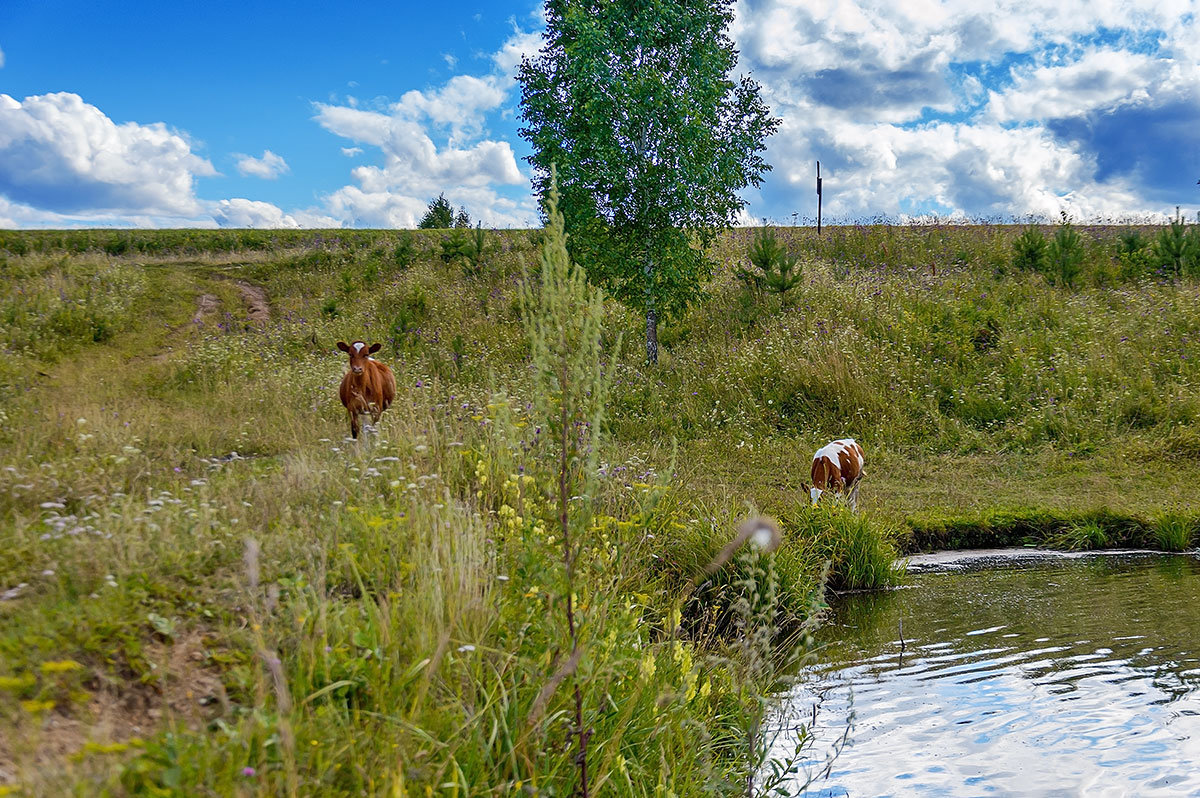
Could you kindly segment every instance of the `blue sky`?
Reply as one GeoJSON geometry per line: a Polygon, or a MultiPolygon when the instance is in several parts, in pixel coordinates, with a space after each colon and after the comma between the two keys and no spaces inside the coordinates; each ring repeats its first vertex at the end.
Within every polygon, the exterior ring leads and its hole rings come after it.
{"type": "MultiPolygon", "coordinates": [[[[515,64],[539,46],[542,25],[537,2],[375,3],[88,3],[63,0],[8,0],[0,5],[0,226],[411,226],[440,191],[489,226],[528,226],[536,219],[519,127],[515,64]]],[[[814,215],[813,159],[821,158],[828,218],[908,217],[921,214],[997,218],[1070,213],[1077,218],[1163,217],[1178,204],[1194,213],[1200,202],[1200,29],[1197,0],[998,0],[983,15],[974,0],[740,0],[732,34],[742,54],[741,69],[752,72],[783,124],[767,150],[773,168],[760,191],[747,192],[746,220],[814,215]]]]}

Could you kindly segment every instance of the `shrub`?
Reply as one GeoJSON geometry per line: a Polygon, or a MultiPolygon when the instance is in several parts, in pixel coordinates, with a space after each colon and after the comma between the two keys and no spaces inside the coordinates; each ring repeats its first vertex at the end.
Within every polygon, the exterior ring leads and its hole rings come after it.
{"type": "Polygon", "coordinates": [[[456,228],[451,230],[451,234],[441,240],[441,258],[446,264],[451,264],[461,259],[467,259],[466,252],[470,245],[470,241],[467,234],[460,229],[456,228]]]}
{"type": "Polygon", "coordinates": [[[1200,235],[1195,226],[1187,225],[1177,210],[1177,215],[1169,224],[1160,231],[1152,246],[1152,255],[1154,264],[1162,273],[1173,278],[1200,274],[1200,235]]]}
{"type": "Polygon", "coordinates": [[[1047,261],[1048,275],[1053,283],[1073,289],[1081,271],[1085,252],[1082,238],[1071,224],[1064,211],[1057,231],[1047,250],[1047,261]]]}
{"type": "Polygon", "coordinates": [[[1013,265],[1017,270],[1042,272],[1046,269],[1047,255],[1047,243],[1040,229],[1031,225],[1025,228],[1019,236],[1013,242],[1013,265]]]}
{"type": "Polygon", "coordinates": [[[458,240],[455,256],[464,262],[464,270],[468,277],[481,274],[487,261],[495,251],[495,246],[489,243],[480,223],[469,235],[458,240]]]}
{"type": "Polygon", "coordinates": [[[409,231],[401,231],[397,239],[393,252],[393,259],[397,267],[401,270],[406,270],[415,262],[416,258],[414,235],[409,231]]]}
{"type": "Polygon", "coordinates": [[[746,253],[753,269],[739,268],[738,273],[744,282],[755,291],[768,290],[783,296],[800,282],[802,274],[798,266],[799,257],[786,251],[783,245],[777,238],[773,228],[764,227],[759,230],[746,253]]]}

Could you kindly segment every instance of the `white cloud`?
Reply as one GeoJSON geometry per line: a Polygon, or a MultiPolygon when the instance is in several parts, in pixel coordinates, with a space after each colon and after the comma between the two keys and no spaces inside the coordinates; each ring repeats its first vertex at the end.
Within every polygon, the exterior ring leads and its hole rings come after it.
{"type": "Polygon", "coordinates": [[[238,158],[237,167],[239,174],[272,180],[289,171],[289,167],[285,159],[269,150],[265,150],[261,158],[255,158],[249,155],[235,154],[238,158]]]}
{"type": "Polygon", "coordinates": [[[482,131],[485,115],[501,106],[507,98],[508,92],[496,75],[481,77],[459,75],[452,78],[440,88],[433,91],[407,91],[392,108],[393,116],[414,121],[424,118],[438,126],[450,129],[450,142],[477,137],[482,131]]]}
{"type": "MultiPolygon", "coordinates": [[[[316,103],[314,120],[325,129],[359,145],[378,148],[382,157],[380,164],[358,166],[350,172],[355,183],[332,192],[325,200],[328,213],[353,225],[413,227],[424,213],[430,199],[444,192],[453,203],[465,206],[470,214],[490,226],[528,226],[538,217],[525,177],[510,143],[489,137],[486,126],[488,117],[513,102],[516,85],[508,73],[537,36],[517,30],[492,57],[493,72],[483,76],[459,75],[434,88],[409,91],[383,110],[368,110],[347,104],[316,103]]],[[[362,146],[341,149],[344,154],[362,153],[362,146]]]]}
{"type": "Polygon", "coordinates": [[[216,175],[211,163],[193,153],[188,138],[160,123],[144,125],[132,122],[118,124],[76,94],[58,93],[27,97],[23,102],[0,93],[0,193],[11,201],[56,213],[115,213],[150,216],[191,217],[200,209],[194,193],[195,177],[216,175]]]}
{"type": "Polygon", "coordinates": [[[1073,116],[1095,109],[1106,108],[1122,103],[1150,101],[1154,92],[1165,87],[1166,79],[1172,71],[1170,61],[1138,53],[1106,49],[1089,51],[1077,60],[1063,64],[1043,65],[1014,72],[1015,85],[1003,91],[990,93],[987,111],[989,117],[1001,122],[1023,122],[1073,116]]]}
{"type": "MultiPolygon", "coordinates": [[[[1018,216],[1031,213],[1055,216],[1063,208],[1079,218],[1163,211],[1146,175],[1163,166],[1144,153],[1123,169],[1110,149],[1133,146],[1110,114],[1117,108],[1137,109],[1140,124],[1164,131],[1154,120],[1168,117],[1177,129],[1186,129],[1200,103],[1200,67],[1194,54],[1200,41],[1193,0],[999,0],[984,14],[973,0],[915,0],[909,4],[878,0],[745,0],[737,5],[732,31],[741,55],[740,70],[753,72],[782,127],[768,143],[767,160],[776,166],[751,204],[769,206],[768,215],[815,214],[813,160],[823,161],[826,216],[867,217],[882,213],[897,216],[929,210],[950,214],[1018,216]]],[[[1160,137],[1173,143],[1181,134],[1163,132],[1160,137]]]]}
{"type": "Polygon", "coordinates": [[[353,157],[359,155],[363,153],[363,148],[355,146],[357,147],[345,147],[341,148],[342,154],[347,157],[353,157]]]}
{"type": "Polygon", "coordinates": [[[296,220],[271,203],[240,198],[220,200],[213,204],[211,212],[217,223],[222,227],[249,228],[296,228],[300,226],[296,220]]]}
{"type": "Polygon", "coordinates": [[[0,68],[4,67],[5,63],[5,55],[2,48],[1,50],[0,48],[0,68]]]}
{"type": "Polygon", "coordinates": [[[524,32],[516,28],[513,33],[503,44],[500,49],[492,57],[493,62],[501,75],[511,79],[516,74],[516,70],[522,59],[536,55],[543,43],[543,34],[539,31],[524,32]]]}
{"type": "Polygon", "coordinates": [[[315,211],[294,211],[286,213],[271,203],[240,198],[233,198],[207,203],[209,212],[219,227],[248,228],[335,228],[343,226],[341,220],[315,211]]]}

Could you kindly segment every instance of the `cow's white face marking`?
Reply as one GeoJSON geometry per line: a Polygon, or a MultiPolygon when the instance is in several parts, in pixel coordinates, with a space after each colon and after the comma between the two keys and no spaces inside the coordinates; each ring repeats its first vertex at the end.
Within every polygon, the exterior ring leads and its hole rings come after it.
{"type": "Polygon", "coordinates": [[[357,342],[353,344],[353,346],[356,352],[360,351],[365,348],[365,344],[361,342],[357,342]]]}
{"type": "Polygon", "coordinates": [[[810,487],[810,494],[813,505],[817,504],[819,499],[823,492],[821,489],[814,487],[810,487]]]}

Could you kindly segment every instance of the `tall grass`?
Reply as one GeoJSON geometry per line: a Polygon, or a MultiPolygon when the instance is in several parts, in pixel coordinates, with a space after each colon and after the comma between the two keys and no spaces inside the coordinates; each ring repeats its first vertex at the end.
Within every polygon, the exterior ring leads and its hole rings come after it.
{"type": "MultiPolygon", "coordinates": [[[[580,786],[580,740],[585,737],[589,790],[622,794],[739,792],[770,783],[760,726],[772,680],[819,613],[826,589],[870,588],[896,580],[895,551],[976,541],[1044,540],[1070,523],[1096,521],[1112,545],[1154,541],[1151,519],[1188,496],[1200,472],[1198,368],[1190,348],[1200,329],[1195,281],[1096,277],[1104,257],[1117,275],[1120,243],[1081,226],[1087,261],[1073,293],[1039,275],[1007,273],[1014,230],[837,230],[821,243],[804,231],[777,230],[784,247],[802,254],[803,276],[784,304],[765,296],[747,307],[735,267],[746,251],[739,232],[720,244],[709,296],[664,333],[663,365],[653,372],[616,342],[641,320],[606,299],[589,369],[613,380],[602,423],[582,397],[563,425],[548,371],[532,369],[531,299],[547,296],[538,275],[523,289],[520,262],[555,244],[550,235],[486,233],[492,253],[469,279],[438,258],[442,233],[163,233],[125,233],[107,253],[110,232],[5,234],[3,374],[0,413],[0,759],[23,791],[225,794],[570,792],[580,786]],[[378,434],[358,445],[345,441],[335,340],[380,340],[400,388],[378,434]],[[868,445],[862,516],[801,502],[795,484],[818,445],[849,433],[868,445]],[[750,505],[779,517],[784,542],[771,554],[742,549],[710,573],[750,505]],[[264,286],[272,306],[268,330],[251,328],[232,277],[264,286]],[[50,320],[59,305],[112,321],[108,338],[50,320]],[[763,678],[748,679],[748,639],[772,641],[763,678]],[[195,322],[201,295],[216,297],[219,309],[195,322]]],[[[573,304],[564,324],[587,317],[573,304]]]]}
{"type": "MultiPolygon", "coordinates": [[[[602,334],[599,299],[579,303],[582,286],[549,272],[529,284],[526,302],[460,285],[445,287],[428,259],[404,272],[381,270],[374,287],[345,280],[339,259],[296,263],[289,254],[281,263],[244,265],[240,277],[265,282],[274,322],[266,332],[253,328],[221,271],[136,270],[147,282],[126,307],[132,327],[35,377],[19,369],[2,408],[16,422],[5,427],[0,577],[0,760],[13,763],[2,786],[36,794],[109,791],[131,794],[483,794],[601,792],[698,794],[739,790],[767,750],[745,736],[767,709],[775,665],[764,665],[753,680],[734,679],[737,646],[708,630],[680,636],[679,589],[690,574],[663,562],[673,535],[696,533],[718,549],[733,535],[733,524],[703,525],[670,477],[602,442],[603,379],[616,343],[602,334]],[[458,368],[447,360],[456,344],[440,335],[436,310],[409,320],[394,365],[401,394],[374,437],[347,442],[335,396],[343,364],[330,345],[348,335],[375,339],[393,326],[395,299],[424,291],[434,307],[454,297],[473,308],[489,304],[458,368]],[[200,292],[220,296],[221,310],[205,323],[192,322],[200,292]],[[329,295],[342,297],[343,316],[328,317],[318,307],[329,295]]],[[[764,623],[776,623],[776,599],[755,604],[764,623]]],[[[549,230],[540,243],[561,255],[562,237],[549,230]]]]}

